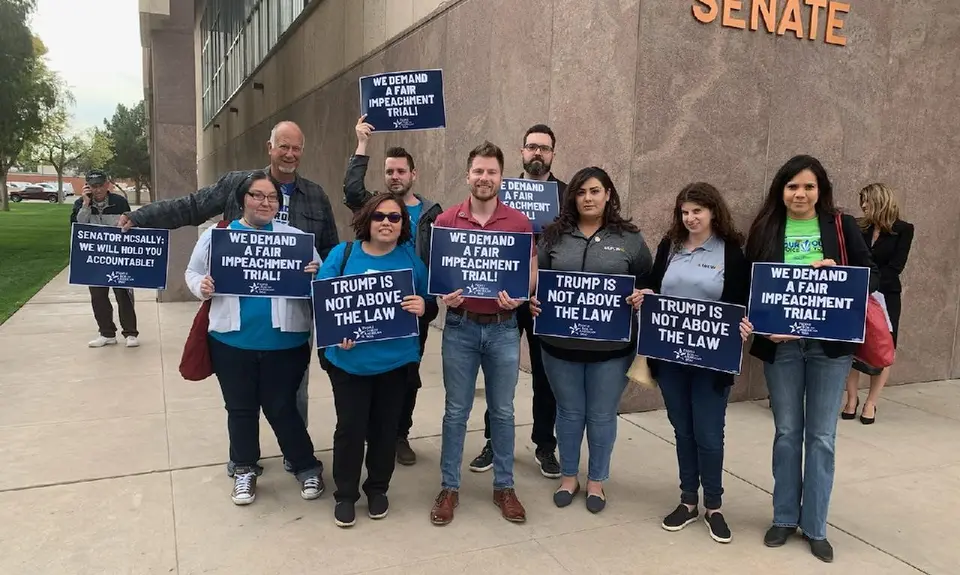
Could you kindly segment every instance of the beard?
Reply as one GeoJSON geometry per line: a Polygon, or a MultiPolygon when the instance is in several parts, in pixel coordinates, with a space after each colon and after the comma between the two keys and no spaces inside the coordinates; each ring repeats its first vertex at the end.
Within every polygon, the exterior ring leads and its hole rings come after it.
{"type": "Polygon", "coordinates": [[[548,174],[551,168],[551,164],[541,159],[534,159],[523,164],[524,170],[529,176],[539,177],[548,174]]]}
{"type": "Polygon", "coordinates": [[[396,188],[389,184],[387,186],[387,190],[391,193],[397,196],[405,196],[412,187],[413,183],[412,181],[405,184],[401,182],[396,188]]]}
{"type": "Polygon", "coordinates": [[[483,187],[478,183],[471,186],[471,195],[479,201],[488,201],[498,196],[498,190],[491,185],[488,187],[483,187]]]}
{"type": "Polygon", "coordinates": [[[297,168],[293,166],[288,165],[280,163],[276,165],[278,171],[284,174],[291,174],[295,173],[297,168]]]}

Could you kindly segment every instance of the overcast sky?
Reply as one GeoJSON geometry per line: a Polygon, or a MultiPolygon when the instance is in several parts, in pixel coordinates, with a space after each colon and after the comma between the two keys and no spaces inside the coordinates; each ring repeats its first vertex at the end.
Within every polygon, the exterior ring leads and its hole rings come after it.
{"type": "Polygon", "coordinates": [[[102,126],[103,120],[112,117],[118,103],[133,105],[142,99],[142,52],[140,47],[138,2],[134,0],[40,0],[31,21],[31,28],[43,41],[49,50],[47,57],[50,67],[58,72],[70,87],[76,100],[73,112],[73,129],[80,130],[94,126],[102,126]]]}

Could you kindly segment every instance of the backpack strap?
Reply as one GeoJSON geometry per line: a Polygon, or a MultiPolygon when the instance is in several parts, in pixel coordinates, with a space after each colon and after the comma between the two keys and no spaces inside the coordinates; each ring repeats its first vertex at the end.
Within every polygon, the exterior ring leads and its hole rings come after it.
{"type": "Polygon", "coordinates": [[[346,244],[342,260],[340,266],[339,275],[343,276],[347,262],[353,247],[355,241],[351,241],[346,244]]]}

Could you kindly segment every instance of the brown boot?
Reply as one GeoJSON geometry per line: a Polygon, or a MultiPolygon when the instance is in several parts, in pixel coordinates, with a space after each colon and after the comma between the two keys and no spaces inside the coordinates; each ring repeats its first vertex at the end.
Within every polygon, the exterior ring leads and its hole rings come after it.
{"type": "Polygon", "coordinates": [[[447,489],[443,489],[436,498],[435,503],[431,510],[430,517],[433,524],[442,526],[451,523],[454,518],[454,511],[459,503],[459,495],[457,491],[447,489]]]}
{"type": "Polygon", "coordinates": [[[500,509],[503,517],[508,521],[520,523],[525,522],[526,519],[524,507],[518,498],[513,488],[507,488],[505,489],[495,489],[493,495],[493,501],[500,509]]]}

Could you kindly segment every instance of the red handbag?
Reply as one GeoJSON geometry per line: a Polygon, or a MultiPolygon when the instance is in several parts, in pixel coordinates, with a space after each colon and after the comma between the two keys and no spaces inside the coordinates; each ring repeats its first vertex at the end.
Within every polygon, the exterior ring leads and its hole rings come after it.
{"type": "MultiPolygon", "coordinates": [[[[208,342],[209,314],[212,300],[208,299],[202,302],[193,322],[183,349],[179,370],[182,377],[189,381],[202,381],[213,375],[213,371],[208,342]]],[[[223,228],[229,225],[230,221],[222,220],[215,227],[223,228]]]]}
{"type": "MultiPolygon", "coordinates": [[[[881,303],[870,294],[868,301],[865,326],[864,341],[854,354],[854,358],[867,365],[876,368],[883,368],[891,366],[894,362],[895,356],[895,350],[892,335],[889,329],[885,313],[881,303]]],[[[835,221],[840,249],[840,265],[848,265],[847,250],[842,225],[841,213],[836,213],[835,221]]]]}

